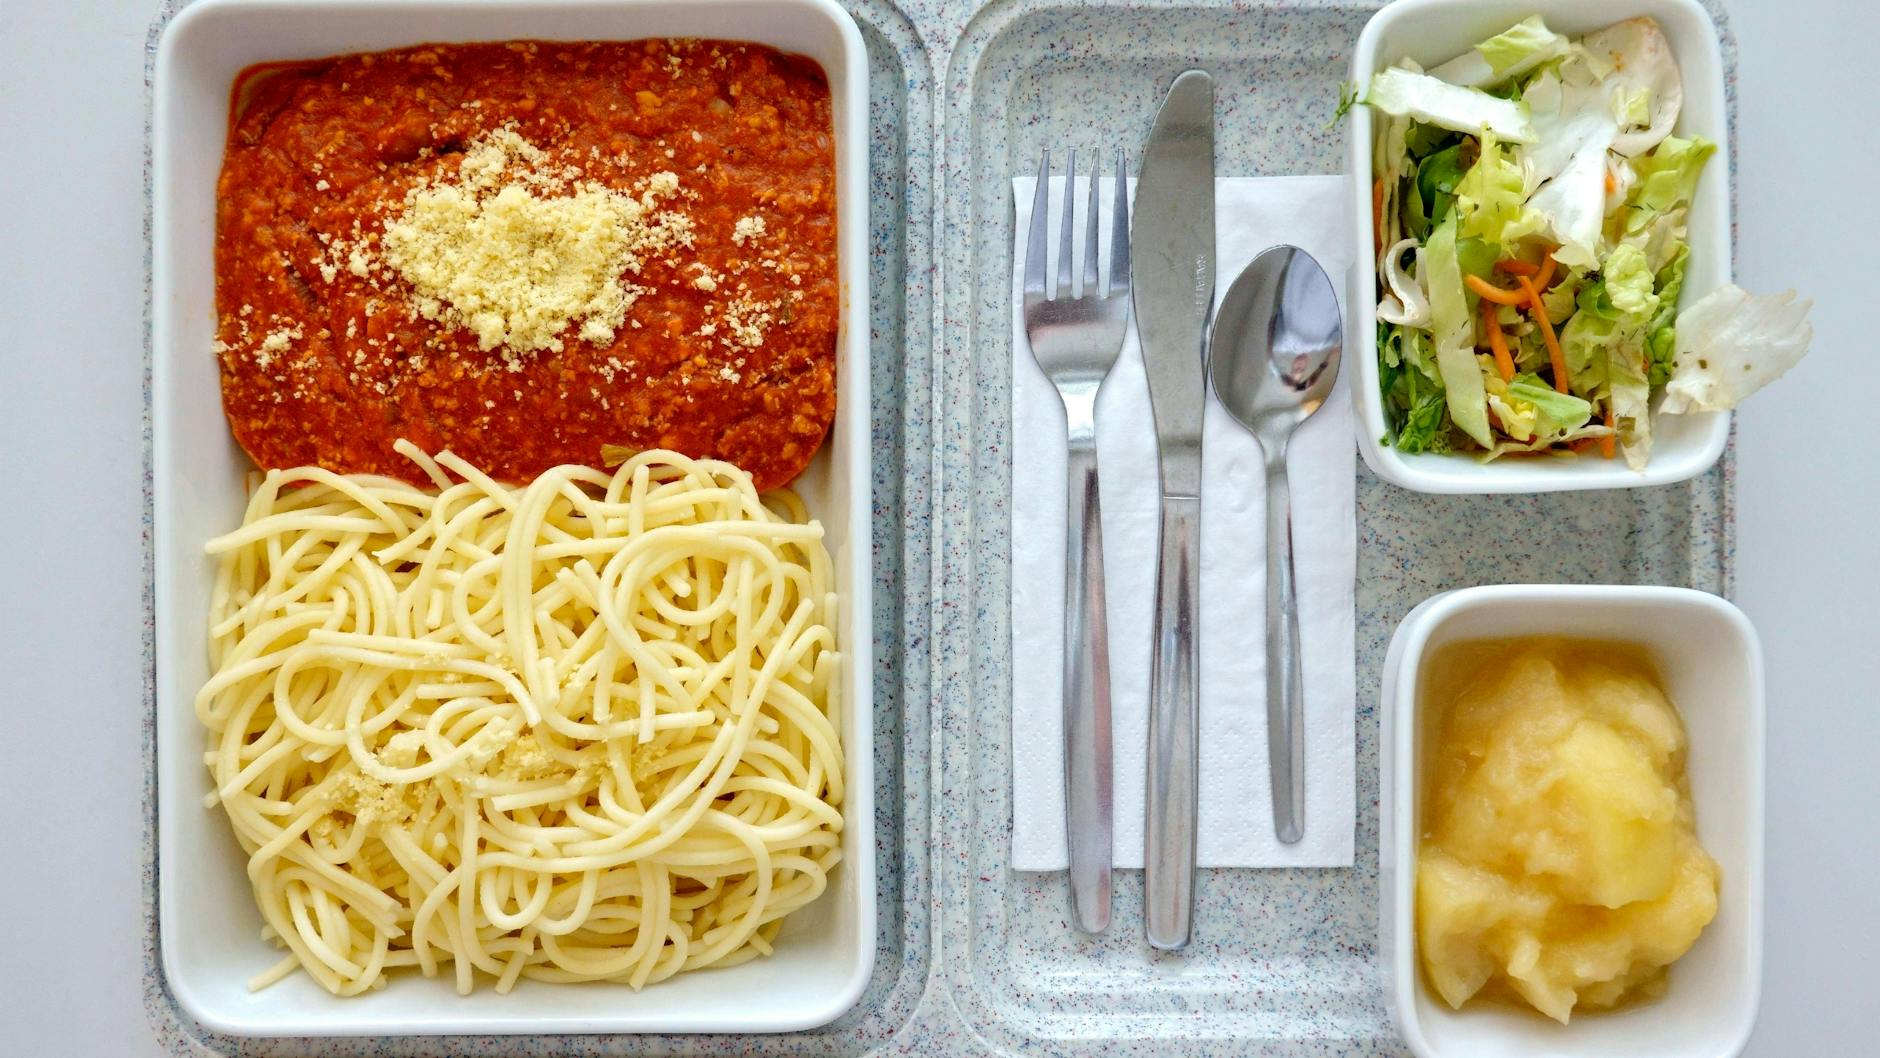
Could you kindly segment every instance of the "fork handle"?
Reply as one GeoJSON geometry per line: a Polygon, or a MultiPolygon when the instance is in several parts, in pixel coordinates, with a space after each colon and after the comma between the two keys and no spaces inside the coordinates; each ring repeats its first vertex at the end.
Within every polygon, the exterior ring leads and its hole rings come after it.
{"type": "Polygon", "coordinates": [[[1190,940],[1196,858],[1198,679],[1197,627],[1200,502],[1199,497],[1163,495],[1162,504],[1150,699],[1145,831],[1145,915],[1147,940],[1156,949],[1173,950],[1185,947],[1190,940]]]}
{"type": "Polygon", "coordinates": [[[1109,924],[1111,905],[1112,836],[1112,761],[1110,692],[1097,456],[1094,446],[1072,445],[1069,453],[1066,582],[1064,701],[1066,824],[1073,923],[1082,931],[1100,934],[1109,924]]]}

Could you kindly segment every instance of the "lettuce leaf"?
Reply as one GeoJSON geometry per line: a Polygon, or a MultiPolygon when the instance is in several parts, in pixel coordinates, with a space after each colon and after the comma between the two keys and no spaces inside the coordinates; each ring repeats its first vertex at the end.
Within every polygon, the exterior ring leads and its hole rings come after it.
{"type": "Polygon", "coordinates": [[[1548,28],[1540,15],[1532,15],[1499,34],[1476,45],[1475,50],[1497,75],[1504,77],[1517,75],[1552,58],[1565,54],[1569,46],[1568,39],[1548,28]]]}
{"type": "Polygon", "coordinates": [[[1651,91],[1645,87],[1621,84],[1611,93],[1611,108],[1614,118],[1621,127],[1633,127],[1648,126],[1651,121],[1651,91]]]}
{"type": "Polygon", "coordinates": [[[1397,437],[1396,448],[1406,453],[1446,453],[1451,451],[1449,436],[1450,423],[1447,411],[1444,390],[1430,389],[1420,394],[1410,409],[1397,437]]]}
{"type": "Polygon", "coordinates": [[[1605,396],[1608,373],[1607,349],[1625,339],[1627,329],[1622,321],[1615,317],[1583,309],[1571,317],[1557,335],[1568,370],[1571,391],[1590,400],[1597,400],[1605,396]]]}
{"type": "Polygon", "coordinates": [[[1728,283],[1679,313],[1675,323],[1676,350],[1662,410],[1671,414],[1729,409],[1794,366],[1806,353],[1812,338],[1812,327],[1807,318],[1812,301],[1796,301],[1793,289],[1778,295],[1754,295],[1728,283]]]}
{"type": "Polygon", "coordinates": [[[1683,92],[1681,73],[1669,42],[1654,18],[1636,17],[1614,23],[1583,37],[1579,49],[1599,72],[1604,91],[1612,95],[1612,112],[1623,119],[1621,132],[1612,145],[1614,152],[1633,159],[1659,145],[1671,132],[1681,111],[1683,92]]]}
{"type": "Polygon", "coordinates": [[[1425,248],[1424,265],[1428,270],[1435,355],[1446,393],[1449,415],[1454,424],[1485,448],[1492,445],[1482,373],[1475,356],[1473,323],[1457,253],[1457,222],[1453,216],[1437,226],[1425,248]]]}
{"type": "Polygon", "coordinates": [[[1670,376],[1675,351],[1676,333],[1675,318],[1690,252],[1687,245],[1680,243],[1671,259],[1655,275],[1655,291],[1658,298],[1658,309],[1648,327],[1647,350],[1650,364],[1649,383],[1655,389],[1664,385],[1670,376]]]}
{"type": "Polygon", "coordinates": [[[1649,267],[1643,250],[1633,245],[1620,245],[1611,250],[1601,264],[1604,298],[1618,313],[1641,321],[1656,314],[1660,300],[1655,292],[1655,277],[1649,267]]]}
{"type": "Polygon", "coordinates": [[[1472,87],[1483,87],[1516,77],[1568,52],[1571,44],[1567,38],[1549,29],[1539,15],[1533,15],[1495,36],[1481,42],[1470,51],[1432,70],[1431,75],[1450,83],[1472,87]]]}
{"type": "MultiPolygon", "coordinates": [[[[1634,361],[1645,362],[1646,336],[1663,304],[1652,272],[1648,269],[1644,252],[1635,246],[1622,245],[1614,248],[1601,263],[1599,278],[1579,289],[1574,313],[1559,334],[1573,392],[1594,399],[1611,395],[1615,379],[1611,363],[1618,350],[1626,368],[1616,382],[1629,385],[1634,361]]],[[[1648,379],[1648,372],[1642,367],[1637,371],[1641,379],[1648,379]]]]}
{"type": "Polygon", "coordinates": [[[1556,321],[1566,320],[1575,310],[1577,297],[1589,273],[1584,270],[1569,270],[1565,276],[1543,293],[1542,300],[1550,319],[1556,321]]]}
{"type": "Polygon", "coordinates": [[[1586,137],[1558,174],[1532,195],[1528,205],[1543,216],[1559,245],[1553,256],[1562,264],[1578,268],[1595,267],[1605,219],[1606,152],[1612,141],[1612,125],[1608,123],[1586,137]]]}
{"type": "Polygon", "coordinates": [[[1530,192],[1539,188],[1563,172],[1589,140],[1599,140],[1603,148],[1617,135],[1618,125],[1599,86],[1595,84],[1566,83],[1556,71],[1548,70],[1530,81],[1523,91],[1523,101],[1528,105],[1537,140],[1522,150],[1521,158],[1530,192]]]}
{"type": "Polygon", "coordinates": [[[1509,396],[1534,408],[1534,434],[1537,438],[1563,435],[1586,424],[1592,415],[1592,404],[1585,399],[1568,394],[1561,394],[1535,376],[1519,376],[1507,386],[1509,396]]]}
{"type": "Polygon", "coordinates": [[[1643,231],[1659,216],[1689,205],[1694,196],[1697,182],[1705,163],[1716,150],[1715,144],[1701,138],[1687,140],[1668,136],[1650,153],[1633,160],[1638,179],[1629,196],[1630,211],[1625,215],[1624,232],[1629,235],[1643,231]]]}
{"type": "Polygon", "coordinates": [[[1426,238],[1428,230],[1447,218],[1465,171],[1462,162],[1463,144],[1456,143],[1425,158],[1417,165],[1415,182],[1416,196],[1419,201],[1418,209],[1424,220],[1426,238]]]}
{"type": "Polygon", "coordinates": [[[1520,443],[1549,442],[1569,434],[1585,425],[1592,416],[1592,403],[1571,394],[1560,394],[1535,374],[1523,374],[1508,382],[1503,382],[1499,376],[1489,376],[1486,381],[1489,405],[1508,436],[1520,443]]]}
{"type": "Polygon", "coordinates": [[[1527,143],[1536,139],[1525,104],[1493,96],[1476,88],[1463,87],[1400,67],[1390,67],[1375,74],[1363,102],[1386,114],[1409,117],[1417,121],[1460,132],[1477,135],[1489,130],[1505,140],[1527,143]]]}
{"type": "Polygon", "coordinates": [[[1445,392],[1435,365],[1428,333],[1416,328],[1379,324],[1381,384],[1392,435],[1384,440],[1407,453],[1451,451],[1445,392]]]}
{"type": "Polygon", "coordinates": [[[1607,349],[1607,373],[1608,397],[1619,445],[1629,467],[1641,471],[1648,461],[1652,442],[1649,401],[1650,390],[1643,331],[1635,328],[1628,331],[1622,340],[1613,342],[1607,349]]]}
{"type": "Polygon", "coordinates": [[[1461,221],[1459,235],[1464,238],[1478,238],[1508,251],[1522,238],[1544,229],[1546,221],[1526,208],[1525,179],[1522,167],[1511,152],[1505,149],[1490,131],[1481,137],[1477,159],[1456,185],[1455,198],[1461,221]]]}
{"type": "Polygon", "coordinates": [[[1460,141],[1460,134],[1448,129],[1418,122],[1410,122],[1406,129],[1404,146],[1408,153],[1415,158],[1424,158],[1460,141]]]}

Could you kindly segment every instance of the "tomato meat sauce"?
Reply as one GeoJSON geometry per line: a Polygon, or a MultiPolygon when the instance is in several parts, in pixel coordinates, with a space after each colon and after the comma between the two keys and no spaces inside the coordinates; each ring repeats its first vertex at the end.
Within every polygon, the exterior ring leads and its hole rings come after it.
{"type": "Polygon", "coordinates": [[[442,44],[251,69],[237,82],[218,196],[216,295],[224,407],[236,438],[260,467],[317,466],[423,480],[393,445],[402,438],[431,453],[447,449],[500,480],[523,481],[558,463],[603,464],[602,447],[659,448],[736,463],[766,489],[794,480],[820,446],[834,415],[839,304],[830,91],[820,67],[803,58],[735,41],[442,44]]]}

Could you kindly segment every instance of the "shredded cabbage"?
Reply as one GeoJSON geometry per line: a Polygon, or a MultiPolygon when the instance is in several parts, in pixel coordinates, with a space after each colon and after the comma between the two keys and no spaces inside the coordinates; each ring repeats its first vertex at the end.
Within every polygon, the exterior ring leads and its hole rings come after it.
{"type": "Polygon", "coordinates": [[[1387,114],[1406,117],[1456,131],[1472,134],[1490,131],[1507,140],[1527,142],[1536,138],[1524,104],[1491,95],[1478,89],[1463,87],[1399,67],[1390,67],[1374,75],[1364,103],[1387,114]]]}
{"type": "Polygon", "coordinates": [[[1454,424],[1484,447],[1492,446],[1483,379],[1473,350],[1474,330],[1456,250],[1456,219],[1451,217],[1435,229],[1425,250],[1424,265],[1427,269],[1432,318],[1432,329],[1437,364],[1445,388],[1449,415],[1454,424]]]}
{"type": "Polygon", "coordinates": [[[1797,299],[1793,289],[1778,295],[1754,295],[1728,283],[1679,313],[1675,325],[1676,350],[1662,411],[1671,414],[1729,409],[1788,370],[1804,356],[1812,339],[1812,327],[1807,318],[1813,302],[1797,299]]]}
{"type": "Polygon", "coordinates": [[[1503,82],[1568,53],[1572,45],[1567,38],[1550,30],[1539,15],[1533,15],[1502,32],[1478,44],[1470,51],[1430,71],[1431,75],[1450,83],[1472,87],[1486,87],[1503,82]]]}

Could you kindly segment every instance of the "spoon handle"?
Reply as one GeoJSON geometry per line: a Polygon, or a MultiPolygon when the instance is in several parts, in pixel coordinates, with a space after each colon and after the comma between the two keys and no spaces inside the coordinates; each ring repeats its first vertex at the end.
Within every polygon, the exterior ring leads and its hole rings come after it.
{"type": "Polygon", "coordinates": [[[1290,494],[1283,448],[1267,464],[1267,516],[1266,675],[1269,765],[1275,834],[1283,844],[1299,842],[1305,824],[1303,694],[1295,585],[1290,494]]]}

